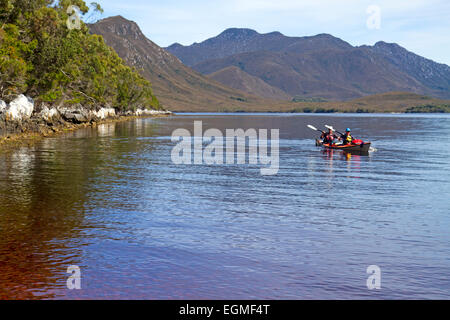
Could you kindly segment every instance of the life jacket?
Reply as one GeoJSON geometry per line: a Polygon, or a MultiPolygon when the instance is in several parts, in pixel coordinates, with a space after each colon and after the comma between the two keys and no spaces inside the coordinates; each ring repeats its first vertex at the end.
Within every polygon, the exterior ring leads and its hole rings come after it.
{"type": "Polygon", "coordinates": [[[353,137],[349,134],[345,134],[344,137],[344,144],[352,144],[353,137]]]}
{"type": "Polygon", "coordinates": [[[349,133],[346,137],[346,141],[349,143],[351,143],[353,139],[351,135],[349,133]]]}

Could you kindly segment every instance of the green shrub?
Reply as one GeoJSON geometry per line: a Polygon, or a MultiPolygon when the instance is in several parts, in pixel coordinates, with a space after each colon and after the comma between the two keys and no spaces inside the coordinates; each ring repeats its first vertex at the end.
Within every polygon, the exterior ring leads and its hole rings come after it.
{"type": "Polygon", "coordinates": [[[62,0],[58,1],[40,0],[0,0],[0,99],[9,100],[22,92],[40,101],[69,105],[79,103],[89,108],[101,105],[110,105],[122,111],[133,110],[137,108],[160,108],[159,102],[153,94],[150,83],[134,70],[126,65],[113,49],[107,46],[101,36],[89,34],[87,26],[81,23],[81,29],[68,30],[67,23],[68,15],[66,11],[69,5],[77,5],[83,14],[89,10],[83,0],[62,0]]]}
{"type": "Polygon", "coordinates": [[[450,105],[425,105],[421,106],[411,107],[406,110],[406,113],[450,113],[450,105]]]}

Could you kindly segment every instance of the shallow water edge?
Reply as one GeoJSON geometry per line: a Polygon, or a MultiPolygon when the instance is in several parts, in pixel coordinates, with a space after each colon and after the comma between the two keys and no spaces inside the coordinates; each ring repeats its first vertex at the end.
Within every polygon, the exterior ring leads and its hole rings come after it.
{"type": "Polygon", "coordinates": [[[30,146],[44,138],[50,137],[90,127],[93,128],[99,125],[104,124],[122,122],[138,119],[167,117],[176,115],[171,113],[161,113],[163,114],[143,115],[139,116],[135,115],[123,115],[85,123],[80,123],[62,122],[54,126],[40,126],[34,123],[28,127],[26,126],[22,127],[23,132],[11,133],[4,133],[4,136],[0,135],[0,152],[10,151],[16,149],[17,147],[30,146]]]}

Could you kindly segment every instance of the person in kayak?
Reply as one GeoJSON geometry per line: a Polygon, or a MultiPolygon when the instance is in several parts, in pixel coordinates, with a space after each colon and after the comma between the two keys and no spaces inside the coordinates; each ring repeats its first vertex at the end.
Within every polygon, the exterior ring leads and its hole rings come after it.
{"type": "Polygon", "coordinates": [[[342,143],[345,145],[347,145],[352,144],[353,138],[351,135],[351,129],[349,128],[347,128],[345,134],[341,135],[342,136],[338,139],[344,142],[342,143]]]}
{"type": "Polygon", "coordinates": [[[334,140],[339,138],[334,134],[332,129],[329,129],[328,132],[323,132],[320,138],[321,138],[324,144],[333,144],[334,140]]]}

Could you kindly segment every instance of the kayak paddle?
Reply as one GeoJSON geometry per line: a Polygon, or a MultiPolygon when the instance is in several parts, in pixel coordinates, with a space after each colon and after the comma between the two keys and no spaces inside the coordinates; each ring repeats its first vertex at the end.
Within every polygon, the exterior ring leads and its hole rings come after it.
{"type": "Polygon", "coordinates": [[[309,128],[313,130],[318,131],[324,133],[324,131],[320,130],[315,127],[311,125],[307,125],[308,127],[309,128]]]}
{"type": "Polygon", "coordinates": [[[342,133],[336,130],[331,126],[327,125],[324,126],[328,129],[330,129],[336,132],[341,135],[344,135],[342,133]]]}

